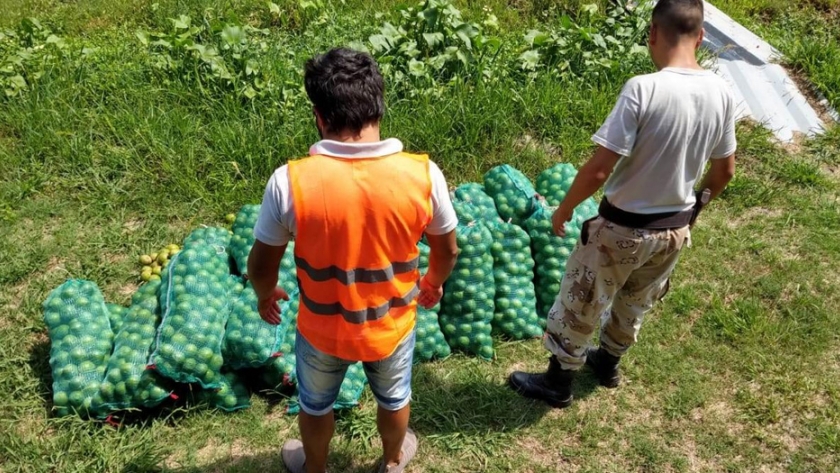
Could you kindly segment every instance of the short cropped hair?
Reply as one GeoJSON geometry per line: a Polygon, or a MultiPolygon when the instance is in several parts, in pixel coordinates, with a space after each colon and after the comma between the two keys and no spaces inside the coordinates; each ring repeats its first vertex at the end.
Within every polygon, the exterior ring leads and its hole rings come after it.
{"type": "Polygon", "coordinates": [[[306,62],[304,79],[306,91],[315,109],[321,117],[327,130],[334,133],[345,131],[358,133],[367,125],[378,123],[385,113],[384,90],[384,81],[375,60],[368,54],[345,48],[335,48],[306,62]]]}
{"type": "Polygon", "coordinates": [[[699,35],[703,28],[704,20],[704,5],[703,0],[659,0],[653,10],[652,15],[652,20],[665,34],[670,40],[677,40],[685,36],[694,36],[699,35]]]}

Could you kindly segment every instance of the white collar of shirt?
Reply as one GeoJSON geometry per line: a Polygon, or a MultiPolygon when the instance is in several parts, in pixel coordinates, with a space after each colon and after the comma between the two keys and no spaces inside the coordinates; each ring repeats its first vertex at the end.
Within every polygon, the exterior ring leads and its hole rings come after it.
{"type": "Polygon", "coordinates": [[[387,156],[399,153],[403,151],[403,145],[401,141],[395,138],[391,138],[379,142],[359,143],[347,143],[329,140],[322,140],[312,145],[309,151],[310,156],[321,155],[346,159],[375,158],[387,156]]]}

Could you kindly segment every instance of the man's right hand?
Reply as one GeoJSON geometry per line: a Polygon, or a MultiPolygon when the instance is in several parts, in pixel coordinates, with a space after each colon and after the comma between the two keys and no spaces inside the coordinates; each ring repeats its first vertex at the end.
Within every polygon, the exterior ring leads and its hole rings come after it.
{"type": "Polygon", "coordinates": [[[272,325],[278,325],[281,321],[280,317],[281,313],[278,303],[279,300],[289,301],[289,295],[281,288],[278,287],[266,298],[258,300],[258,310],[261,317],[264,321],[272,325]]]}
{"type": "Polygon", "coordinates": [[[431,309],[440,302],[443,295],[443,290],[442,286],[432,286],[424,276],[420,281],[419,288],[420,286],[420,292],[417,299],[419,305],[426,309],[431,309]]]}

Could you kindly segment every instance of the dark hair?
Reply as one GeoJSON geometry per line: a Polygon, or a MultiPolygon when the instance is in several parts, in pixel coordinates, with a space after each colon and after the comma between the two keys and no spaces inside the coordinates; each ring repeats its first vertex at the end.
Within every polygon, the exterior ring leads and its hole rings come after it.
{"type": "Polygon", "coordinates": [[[321,117],[328,131],[333,132],[350,131],[358,134],[365,126],[380,121],[385,112],[384,93],[384,81],[374,59],[368,54],[345,48],[335,48],[324,54],[316,56],[308,61],[305,66],[305,88],[314,107],[321,117]]]}
{"type": "Polygon", "coordinates": [[[677,40],[684,36],[695,36],[699,34],[703,28],[704,18],[704,7],[703,0],[659,0],[653,10],[652,15],[653,22],[672,40],[677,40]]]}

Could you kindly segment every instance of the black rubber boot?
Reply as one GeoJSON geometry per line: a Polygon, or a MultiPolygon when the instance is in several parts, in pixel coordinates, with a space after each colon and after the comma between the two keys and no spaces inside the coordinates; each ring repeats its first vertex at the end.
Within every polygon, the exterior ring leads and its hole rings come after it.
{"type": "Polygon", "coordinates": [[[619,386],[621,378],[618,366],[621,358],[614,356],[602,349],[588,348],[586,352],[586,363],[595,373],[601,385],[607,388],[615,388],[619,386]]]}
{"type": "Polygon", "coordinates": [[[569,406],[573,401],[572,385],[576,371],[563,370],[554,355],[550,359],[547,372],[534,374],[522,372],[513,372],[508,379],[510,387],[525,397],[541,400],[556,408],[564,408],[569,406]]]}

